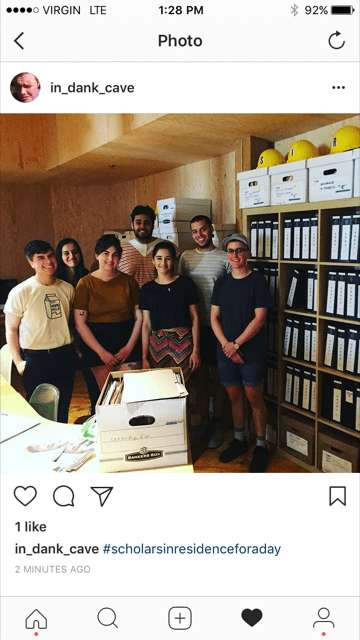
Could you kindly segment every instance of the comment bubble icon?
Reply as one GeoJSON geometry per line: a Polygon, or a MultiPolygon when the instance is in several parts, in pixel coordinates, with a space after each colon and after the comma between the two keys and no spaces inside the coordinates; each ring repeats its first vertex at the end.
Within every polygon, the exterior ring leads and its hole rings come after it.
{"type": "Polygon", "coordinates": [[[65,485],[61,485],[55,489],[53,495],[53,499],[56,504],[61,507],[74,506],[74,493],[71,487],[65,485]]]}

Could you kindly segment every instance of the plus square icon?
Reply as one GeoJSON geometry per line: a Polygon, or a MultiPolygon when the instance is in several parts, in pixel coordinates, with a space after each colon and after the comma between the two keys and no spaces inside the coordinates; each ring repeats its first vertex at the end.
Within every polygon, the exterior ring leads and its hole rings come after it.
{"type": "Polygon", "coordinates": [[[192,614],[191,610],[187,607],[174,607],[169,610],[168,619],[169,625],[171,629],[178,630],[186,630],[190,628],[192,623],[192,614]]]}

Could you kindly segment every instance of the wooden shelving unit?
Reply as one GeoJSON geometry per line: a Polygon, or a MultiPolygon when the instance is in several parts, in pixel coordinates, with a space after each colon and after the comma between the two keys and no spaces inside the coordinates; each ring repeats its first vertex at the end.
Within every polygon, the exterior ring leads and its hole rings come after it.
{"type": "Polygon", "coordinates": [[[315,441],[314,464],[310,465],[291,455],[277,446],[278,453],[313,472],[319,471],[317,462],[318,458],[319,433],[330,427],[334,432],[349,434],[358,440],[360,450],[360,432],[323,418],[321,414],[323,375],[328,374],[355,382],[359,381],[359,376],[323,366],[325,325],[330,321],[359,327],[359,321],[325,315],[327,285],[326,276],[329,270],[341,268],[360,270],[360,264],[352,262],[329,262],[330,221],[336,209],[341,215],[342,209],[355,209],[360,207],[360,198],[352,198],[340,200],[245,209],[242,210],[243,227],[250,241],[251,233],[251,221],[262,220],[268,216],[278,220],[278,260],[252,257],[249,261],[250,265],[255,263],[266,266],[278,268],[279,287],[278,304],[278,355],[271,353],[271,358],[277,358],[278,368],[278,398],[265,396],[266,402],[271,404],[272,414],[276,405],[277,417],[277,425],[271,425],[277,429],[277,442],[280,442],[280,421],[282,416],[297,418],[300,421],[305,418],[307,422],[313,424],[315,441]],[[318,216],[318,248],[316,260],[283,260],[284,230],[284,220],[303,216],[310,217],[318,216]],[[316,323],[316,363],[296,359],[282,355],[286,316],[306,316],[311,318],[312,322],[316,323]],[[316,373],[316,385],[317,393],[315,414],[284,401],[286,365],[304,367],[316,373]],[[291,275],[295,267],[314,267],[317,271],[318,276],[317,295],[317,312],[293,310],[286,305],[291,275]]]}

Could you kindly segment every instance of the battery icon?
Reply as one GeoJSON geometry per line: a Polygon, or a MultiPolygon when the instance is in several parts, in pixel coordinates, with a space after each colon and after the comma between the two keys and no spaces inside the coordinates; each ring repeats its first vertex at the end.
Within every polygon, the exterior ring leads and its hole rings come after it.
{"type": "Polygon", "coordinates": [[[333,5],[335,6],[331,6],[331,14],[336,15],[351,15],[354,13],[355,9],[350,5],[333,5]]]}

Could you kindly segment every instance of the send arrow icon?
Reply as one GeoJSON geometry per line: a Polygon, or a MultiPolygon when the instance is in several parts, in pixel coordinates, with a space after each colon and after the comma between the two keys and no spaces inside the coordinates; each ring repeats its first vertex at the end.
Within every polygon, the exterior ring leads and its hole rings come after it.
{"type": "Polygon", "coordinates": [[[103,507],[113,489],[113,487],[91,487],[91,488],[99,497],[100,502],[100,506],[103,507]]]}

